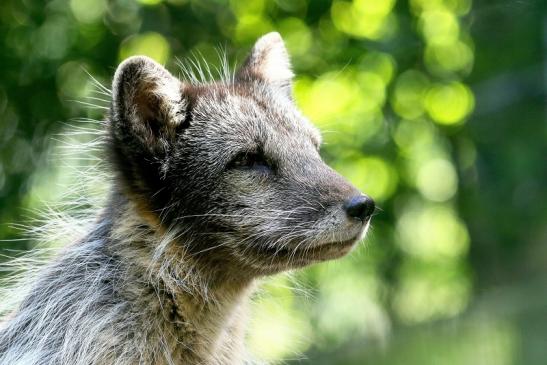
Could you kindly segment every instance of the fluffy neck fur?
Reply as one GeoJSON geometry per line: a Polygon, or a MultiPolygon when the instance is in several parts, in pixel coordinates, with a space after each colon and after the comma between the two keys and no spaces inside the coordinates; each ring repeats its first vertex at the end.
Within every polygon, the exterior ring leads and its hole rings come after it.
{"type": "Polygon", "coordinates": [[[155,294],[163,320],[164,333],[172,333],[172,341],[169,352],[182,364],[235,364],[243,362],[243,345],[247,303],[254,287],[253,278],[223,262],[212,259],[210,254],[196,255],[187,251],[184,241],[189,239],[180,230],[172,232],[168,231],[147,212],[133,202],[118,195],[111,206],[122,206],[115,214],[111,238],[115,243],[112,252],[127,257],[135,266],[135,278],[143,281],[144,287],[151,287],[155,294]],[[116,204],[120,199],[122,204],[116,204]]]}
{"type": "Polygon", "coordinates": [[[252,277],[232,276],[229,271],[217,270],[208,263],[187,253],[180,240],[183,235],[162,230],[144,217],[137,205],[120,194],[115,194],[109,208],[101,217],[93,233],[80,242],[66,249],[55,262],[42,271],[15,315],[0,332],[0,363],[13,364],[179,364],[240,364],[247,360],[243,345],[247,302],[254,286],[252,277]]]}

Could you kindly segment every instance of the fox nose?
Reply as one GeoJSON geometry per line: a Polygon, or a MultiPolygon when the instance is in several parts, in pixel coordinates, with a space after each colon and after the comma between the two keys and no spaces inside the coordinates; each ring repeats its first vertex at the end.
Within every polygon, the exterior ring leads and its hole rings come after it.
{"type": "Polygon", "coordinates": [[[359,219],[362,221],[369,219],[375,209],[375,205],[374,200],[364,195],[359,195],[351,198],[344,204],[344,208],[346,212],[349,217],[359,219]]]}

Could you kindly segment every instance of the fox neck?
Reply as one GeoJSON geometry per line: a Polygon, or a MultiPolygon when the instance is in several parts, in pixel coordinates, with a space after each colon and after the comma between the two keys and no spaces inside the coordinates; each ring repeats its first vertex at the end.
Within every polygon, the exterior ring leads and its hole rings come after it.
{"type": "Polygon", "coordinates": [[[113,250],[134,266],[135,277],[146,286],[151,287],[157,296],[162,313],[155,313],[164,317],[165,331],[173,336],[172,351],[186,363],[220,364],[240,362],[233,356],[240,356],[244,353],[243,346],[248,303],[255,287],[254,277],[232,269],[230,265],[208,260],[191,254],[185,247],[182,235],[177,231],[168,231],[139,203],[120,194],[113,197],[110,207],[114,207],[112,213],[113,218],[112,233],[113,250]]]}

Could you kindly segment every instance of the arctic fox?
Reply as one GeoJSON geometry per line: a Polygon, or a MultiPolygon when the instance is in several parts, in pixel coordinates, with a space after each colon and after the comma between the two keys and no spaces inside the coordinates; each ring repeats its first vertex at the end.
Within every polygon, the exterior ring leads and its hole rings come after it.
{"type": "Polygon", "coordinates": [[[325,164],[319,156],[320,134],[297,109],[291,95],[293,73],[287,51],[279,33],[269,33],[258,40],[244,63],[232,77],[215,82],[195,83],[177,79],[160,65],[146,57],[132,57],[120,64],[113,78],[111,107],[107,122],[105,150],[114,179],[106,207],[97,215],[94,227],[84,238],[67,247],[40,271],[26,296],[0,326],[0,364],[9,365],[189,364],[220,365],[248,363],[244,342],[247,306],[257,278],[345,256],[366,233],[375,206],[373,202],[325,164]]]}

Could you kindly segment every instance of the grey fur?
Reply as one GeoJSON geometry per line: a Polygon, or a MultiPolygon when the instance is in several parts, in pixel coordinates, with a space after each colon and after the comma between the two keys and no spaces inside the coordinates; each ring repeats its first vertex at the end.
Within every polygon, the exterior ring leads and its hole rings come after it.
{"type": "Polygon", "coordinates": [[[107,206],[98,216],[91,232],[65,249],[51,262],[37,272],[24,298],[0,327],[0,365],[90,364],[241,364],[248,360],[244,345],[246,309],[257,278],[343,256],[351,250],[367,229],[369,222],[349,218],[343,210],[344,201],[360,193],[324,163],[319,156],[320,134],[295,108],[290,93],[292,73],[286,50],[278,33],[271,33],[258,40],[247,61],[232,79],[202,84],[181,82],[154,61],[144,57],[131,58],[120,65],[114,77],[106,148],[115,178],[107,206]]]}

